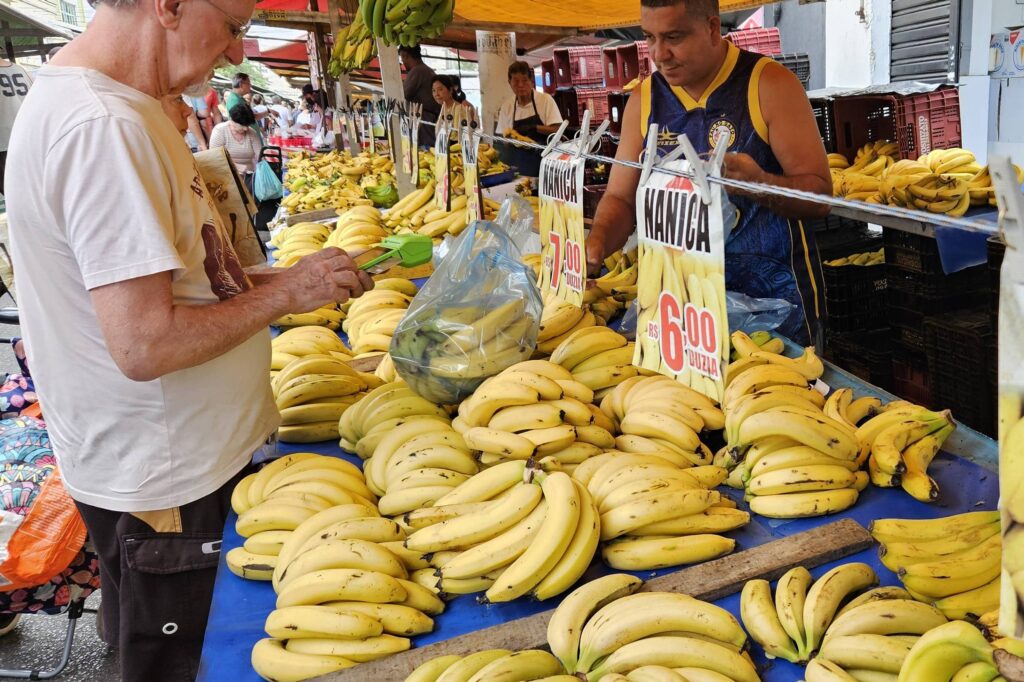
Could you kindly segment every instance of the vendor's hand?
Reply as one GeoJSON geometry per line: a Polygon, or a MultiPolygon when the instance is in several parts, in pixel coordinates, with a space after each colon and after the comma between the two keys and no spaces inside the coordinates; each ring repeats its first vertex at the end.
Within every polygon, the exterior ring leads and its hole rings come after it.
{"type": "Polygon", "coordinates": [[[749,154],[743,153],[729,153],[724,156],[723,171],[724,178],[747,182],[759,183],[764,182],[765,172],[759,165],[749,154]]]}
{"type": "Polygon", "coordinates": [[[605,250],[606,248],[604,235],[601,233],[592,229],[586,239],[585,244],[587,267],[587,273],[599,273],[603,267],[606,255],[605,250]]]}
{"type": "Polygon", "coordinates": [[[538,130],[538,126],[534,125],[522,125],[522,124],[516,127],[516,131],[525,137],[532,139],[536,136],[538,130]]]}
{"type": "Polygon", "coordinates": [[[373,279],[366,273],[361,271],[349,255],[343,250],[334,247],[330,247],[302,258],[275,279],[275,284],[285,287],[291,299],[290,311],[296,313],[307,312],[332,303],[343,303],[352,298],[357,298],[374,287],[373,279]]]}

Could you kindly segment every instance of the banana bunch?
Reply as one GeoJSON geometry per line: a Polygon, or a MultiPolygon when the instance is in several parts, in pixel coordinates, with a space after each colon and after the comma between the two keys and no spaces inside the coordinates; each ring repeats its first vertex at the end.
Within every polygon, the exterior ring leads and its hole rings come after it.
{"type": "Polygon", "coordinates": [[[348,335],[349,344],[356,358],[389,351],[394,333],[405,314],[416,292],[416,286],[407,280],[409,286],[399,289],[375,288],[349,303],[346,319],[342,322],[342,328],[348,335]]]}
{"type": "Polygon", "coordinates": [[[524,461],[533,458],[554,457],[562,466],[563,470],[571,471],[575,466],[615,445],[614,426],[610,419],[593,404],[593,391],[573,378],[572,374],[563,367],[548,361],[536,360],[517,363],[484,381],[473,394],[461,403],[453,427],[462,434],[463,440],[484,466],[491,466],[510,460],[524,461]]]}
{"type": "Polygon", "coordinates": [[[468,213],[466,209],[468,199],[464,194],[451,199],[451,210],[449,211],[439,208],[434,209],[423,216],[423,224],[414,231],[438,240],[447,234],[458,236],[468,225],[468,213]]]}
{"type": "Polygon", "coordinates": [[[504,680],[510,682],[532,680],[551,682],[571,682],[579,678],[563,675],[563,667],[553,655],[543,650],[525,650],[514,652],[503,649],[478,651],[464,657],[456,655],[441,656],[430,660],[418,667],[406,678],[404,682],[486,682],[492,680],[504,680]]]}
{"type": "Polygon", "coordinates": [[[392,232],[404,226],[405,221],[411,221],[412,216],[416,214],[422,209],[430,205],[435,193],[435,186],[433,181],[429,181],[422,187],[408,194],[391,207],[383,217],[383,222],[392,232]]]}
{"type": "MultiPolygon", "coordinates": [[[[721,264],[709,262],[707,258],[673,249],[640,244],[639,252],[640,284],[637,301],[637,342],[641,350],[638,367],[677,377],[678,381],[721,401],[720,383],[688,365],[678,376],[663,362],[659,340],[647,331],[660,314],[658,302],[663,292],[667,293],[677,300],[681,308],[687,304],[717,312],[717,319],[726,320],[725,282],[721,264]],[[681,273],[691,273],[684,278],[681,273]]],[[[720,335],[717,352],[719,369],[724,372],[724,365],[728,360],[724,335],[720,335]]]]}
{"type": "Polygon", "coordinates": [[[454,0],[360,0],[359,8],[363,21],[374,37],[383,39],[387,45],[416,46],[426,40],[439,37],[454,18],[454,0]]]}
{"type": "Polygon", "coordinates": [[[873,417],[857,428],[856,437],[860,445],[858,462],[867,462],[872,483],[880,487],[892,487],[901,486],[914,498],[924,502],[936,501],[940,491],[937,484],[927,473],[927,469],[946,439],[957,428],[948,411],[937,413],[910,403],[887,408],[884,412],[873,417]]]}
{"type": "Polygon", "coordinates": [[[846,423],[856,429],[864,420],[872,418],[884,410],[880,399],[870,396],[854,399],[853,389],[845,388],[840,388],[834,390],[827,398],[822,409],[827,416],[834,420],[846,423]]]}
{"type": "Polygon", "coordinates": [[[648,370],[640,370],[632,365],[635,344],[614,330],[601,326],[583,328],[573,332],[560,343],[551,354],[551,361],[570,371],[574,379],[594,391],[595,401],[600,401],[622,382],[642,374],[648,376],[654,374],[648,370]]]}
{"type": "MultiPolygon", "coordinates": [[[[354,409],[348,410],[341,417],[338,427],[341,438],[340,445],[342,449],[358,454],[364,459],[368,459],[382,439],[396,427],[404,423],[429,419],[444,426],[450,422],[447,412],[442,408],[418,396],[401,381],[382,385],[370,391],[364,399],[354,409]]],[[[379,482],[373,481],[371,473],[371,488],[379,489],[379,482]]]]}
{"type": "Polygon", "coordinates": [[[281,200],[281,204],[291,215],[328,208],[345,209],[353,206],[362,205],[371,206],[373,202],[365,197],[363,192],[356,183],[345,177],[340,177],[330,181],[319,181],[315,185],[304,183],[302,188],[291,192],[281,200]]]}
{"type": "Polygon", "coordinates": [[[382,514],[395,517],[432,505],[478,472],[479,468],[462,436],[453,429],[443,411],[431,411],[417,399],[406,398],[406,404],[418,405],[420,414],[397,418],[364,436],[356,446],[357,454],[367,455],[364,467],[369,487],[381,496],[378,506],[382,514]]]}
{"type": "Polygon", "coordinates": [[[376,375],[356,371],[346,362],[326,354],[311,354],[292,360],[270,380],[282,421],[278,431],[278,438],[283,442],[303,443],[335,440],[339,437],[338,422],[347,409],[365,397],[366,392],[384,384],[376,375]]]}
{"type": "Polygon", "coordinates": [[[356,256],[375,247],[382,239],[390,234],[383,224],[380,212],[374,206],[358,206],[347,210],[339,216],[334,229],[325,240],[323,247],[336,247],[344,250],[352,256],[356,256]]]}
{"type": "Polygon", "coordinates": [[[274,258],[274,267],[289,267],[304,256],[320,252],[331,233],[331,229],[327,224],[304,222],[283,229],[271,238],[270,243],[274,248],[270,255],[274,258]]]}
{"type": "Polygon", "coordinates": [[[276,320],[271,324],[281,329],[309,326],[321,326],[333,331],[339,330],[346,315],[337,304],[329,304],[307,313],[286,314],[276,320]]]}
{"type": "Polygon", "coordinates": [[[310,355],[327,355],[343,361],[349,361],[354,357],[344,345],[336,334],[322,326],[314,325],[307,325],[287,329],[272,340],[271,377],[298,358],[310,355]]]}
{"type": "Polygon", "coordinates": [[[407,549],[427,555],[433,568],[414,572],[412,577],[442,596],[486,592],[480,600],[486,603],[506,602],[527,595],[538,600],[547,599],[563,592],[575,583],[590,565],[598,544],[600,523],[597,509],[586,488],[562,471],[545,471],[523,460],[513,460],[494,466],[470,478],[437,501],[435,505],[406,515],[405,522],[414,528],[405,543],[407,549]]]}
{"type": "Polygon", "coordinates": [[[859,149],[852,164],[841,154],[829,154],[830,171],[833,183],[833,195],[847,198],[871,201],[875,204],[883,171],[895,164],[899,151],[897,143],[880,139],[872,143],[868,143],[859,149]]]}
{"type": "Polygon", "coordinates": [[[273,461],[259,471],[242,479],[232,492],[231,504],[238,517],[235,528],[246,540],[242,548],[234,548],[225,556],[229,569],[241,577],[256,580],[270,580],[282,547],[295,528],[308,518],[335,504],[358,507],[366,513],[376,515],[375,496],[368,489],[358,468],[340,459],[309,453],[294,453],[273,461]]]}
{"type": "MultiPolygon", "coordinates": [[[[729,365],[724,402],[726,447],[716,456],[716,463],[734,468],[728,484],[745,488],[752,512],[776,518],[797,518],[838,512],[852,506],[868,482],[868,475],[859,471],[859,444],[855,436],[855,428],[845,421],[831,418],[823,412],[824,397],[807,385],[822,373],[824,367],[812,348],[807,348],[801,358],[796,359],[756,350],[729,365]]],[[[757,345],[739,332],[733,336],[741,353],[757,345]]]]}
{"type": "Polygon", "coordinates": [[[857,253],[841,258],[825,261],[824,265],[836,267],[852,265],[859,266],[867,266],[884,264],[884,248],[872,252],[857,253]]]}
{"type": "Polygon", "coordinates": [[[328,67],[332,77],[337,78],[343,73],[349,73],[353,71],[366,68],[377,53],[375,41],[363,19],[362,13],[356,12],[351,24],[341,29],[335,37],[334,45],[328,67]]]}
{"type": "Polygon", "coordinates": [[[905,588],[917,600],[931,604],[951,619],[979,616],[999,607],[1002,543],[998,511],[986,512],[972,512],[936,519],[919,520],[877,519],[871,525],[872,536],[881,544],[880,555],[883,564],[898,574],[905,588]]]}
{"type": "Polygon", "coordinates": [[[435,626],[432,617],[444,611],[444,604],[431,593],[410,580],[402,546],[406,534],[396,522],[379,517],[375,509],[356,504],[345,504],[327,508],[297,525],[282,543],[271,581],[278,596],[275,610],[270,613],[264,626],[269,638],[257,642],[252,652],[253,668],[267,680],[302,680],[407,650],[412,636],[431,632],[435,626]]]}
{"type": "Polygon", "coordinates": [[[485,298],[474,305],[440,306],[431,311],[434,315],[427,318],[427,311],[415,321],[415,327],[404,330],[396,339],[392,353],[398,372],[411,387],[424,397],[439,403],[456,403],[478,388],[482,381],[527,358],[533,351],[537,322],[523,298],[512,299],[488,311],[485,298]]]}
{"type": "Polygon", "coordinates": [[[683,465],[657,454],[644,454],[610,451],[590,458],[575,468],[572,476],[587,488],[600,513],[601,554],[604,562],[614,569],[634,571],[651,570],[706,561],[729,553],[735,548],[735,540],[716,534],[739,528],[749,523],[749,513],[735,509],[735,504],[712,489],[724,480],[728,472],[720,467],[683,465]]]}
{"type": "Polygon", "coordinates": [[[600,409],[614,424],[618,433],[615,444],[619,451],[658,456],[673,461],[680,467],[708,465],[712,460],[712,453],[700,440],[699,433],[723,428],[725,420],[722,411],[706,396],[668,377],[657,375],[649,377],[635,377],[622,382],[601,400],[600,409]]]}
{"type": "MultiPolygon", "coordinates": [[[[773,336],[770,332],[764,331],[756,331],[746,336],[759,347],[756,349],[749,345],[744,347],[746,355],[758,349],[764,351],[779,354],[785,353],[785,344],[781,338],[773,336]]],[[[736,336],[731,337],[732,344],[731,348],[730,361],[734,361],[744,356],[737,347],[736,342],[736,336]]]]}
{"type": "Polygon", "coordinates": [[[557,297],[553,292],[547,291],[542,293],[544,305],[537,337],[537,352],[535,357],[546,357],[555,351],[559,345],[573,333],[581,329],[599,325],[597,317],[587,306],[581,307],[568,303],[557,297]]]}
{"type": "Polygon", "coordinates": [[[626,254],[620,250],[609,256],[604,262],[609,272],[593,280],[593,285],[588,287],[584,293],[584,302],[605,325],[611,317],[628,306],[636,298],[637,292],[638,262],[636,249],[626,254]]]}
{"type": "Polygon", "coordinates": [[[1020,641],[1005,638],[989,643],[974,625],[958,620],[954,620],[934,628],[921,636],[914,644],[903,661],[898,678],[899,682],[923,682],[935,680],[953,680],[959,681],[1012,679],[1014,675],[1009,671],[1020,670],[1022,646],[1020,641]],[[999,676],[1005,665],[1007,678],[999,676]]]}
{"type": "MultiPolygon", "coordinates": [[[[839,623],[841,627],[835,631],[835,636],[851,635],[856,631],[864,631],[866,618],[849,619],[849,615],[864,604],[880,604],[879,600],[903,598],[894,595],[899,588],[880,588],[870,591],[879,581],[869,565],[862,563],[849,563],[833,568],[815,581],[802,565],[791,569],[780,578],[773,597],[768,580],[761,579],[748,581],[741,592],[740,616],[751,638],[762,646],[768,658],[780,658],[793,662],[807,661],[816,651],[823,657],[834,649],[826,644],[831,624],[839,623]]],[[[906,625],[893,623],[891,627],[902,628],[906,625]]]]}

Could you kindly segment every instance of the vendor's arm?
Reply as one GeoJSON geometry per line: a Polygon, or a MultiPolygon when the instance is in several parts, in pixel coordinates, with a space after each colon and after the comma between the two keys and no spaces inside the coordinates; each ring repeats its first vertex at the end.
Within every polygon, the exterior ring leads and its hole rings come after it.
{"type": "MultiPolygon", "coordinates": [[[[586,242],[587,262],[591,272],[595,273],[600,270],[604,258],[624,246],[634,229],[635,215],[635,199],[641,171],[633,167],[613,164],[606,192],[598,206],[591,230],[586,242]]],[[[643,148],[643,141],[640,131],[640,101],[638,96],[631,96],[623,112],[622,135],[615,159],[637,163],[643,148]]]]}
{"type": "Polygon", "coordinates": [[[299,260],[295,265],[240,294],[224,301],[208,305],[184,305],[174,303],[172,292],[172,273],[168,271],[106,285],[91,290],[91,296],[108,349],[119,368],[130,380],[150,381],[172,372],[199,365],[219,356],[244,342],[284,314],[313,310],[321,306],[359,296],[374,285],[367,274],[358,271],[352,259],[340,249],[329,248],[299,260]]]}
{"type": "MultiPolygon", "coordinates": [[[[727,177],[831,196],[832,186],[826,154],[810,104],[800,82],[794,74],[779,64],[771,62],[764,69],[760,79],[759,94],[761,111],[767,127],[770,147],[783,169],[782,175],[767,173],[747,154],[730,154],[726,156],[725,173],[727,177]]],[[[755,196],[755,200],[768,206],[774,212],[785,217],[798,218],[818,218],[828,214],[829,206],[769,195],[755,196]]]]}

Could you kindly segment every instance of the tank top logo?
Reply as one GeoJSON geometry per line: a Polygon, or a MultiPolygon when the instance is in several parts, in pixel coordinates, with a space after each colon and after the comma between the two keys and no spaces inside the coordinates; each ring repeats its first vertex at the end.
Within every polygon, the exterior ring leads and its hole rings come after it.
{"type": "Polygon", "coordinates": [[[723,118],[710,125],[708,136],[708,140],[712,149],[716,148],[721,140],[726,143],[726,149],[730,148],[737,139],[736,127],[728,120],[723,118]]]}

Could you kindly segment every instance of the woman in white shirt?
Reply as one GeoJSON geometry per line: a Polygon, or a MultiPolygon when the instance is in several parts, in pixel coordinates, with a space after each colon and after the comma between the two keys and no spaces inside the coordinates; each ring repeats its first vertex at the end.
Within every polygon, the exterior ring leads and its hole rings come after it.
{"type": "Polygon", "coordinates": [[[466,100],[466,96],[461,87],[461,82],[457,77],[445,75],[436,75],[432,80],[432,93],[435,100],[441,107],[438,120],[445,120],[451,116],[451,125],[456,128],[462,124],[476,119],[476,113],[474,107],[466,100]]]}
{"type": "Polygon", "coordinates": [[[261,147],[261,143],[258,133],[251,127],[255,122],[254,112],[247,105],[238,104],[229,111],[229,120],[214,127],[211,135],[210,148],[224,147],[239,173],[244,174],[253,173],[257,164],[261,147]]]}
{"type": "Polygon", "coordinates": [[[316,109],[315,105],[312,102],[306,101],[302,110],[298,115],[296,121],[297,134],[306,137],[314,137],[320,128],[322,116],[316,109]]]}

